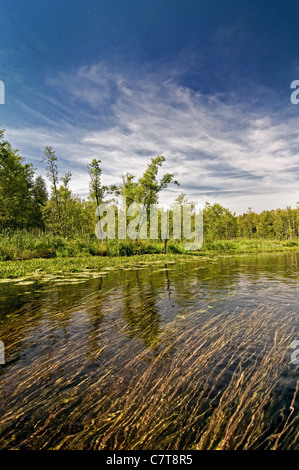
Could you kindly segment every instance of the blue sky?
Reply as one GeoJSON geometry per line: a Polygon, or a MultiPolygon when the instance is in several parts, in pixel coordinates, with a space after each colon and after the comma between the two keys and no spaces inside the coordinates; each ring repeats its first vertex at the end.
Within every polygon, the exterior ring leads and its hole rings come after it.
{"type": "Polygon", "coordinates": [[[299,106],[291,104],[291,82],[299,78],[299,6],[296,0],[276,1],[208,0],[62,0],[2,0],[0,7],[0,78],[5,84],[5,104],[0,106],[0,128],[6,128],[6,137],[41,174],[46,175],[41,161],[44,145],[51,145],[56,149],[61,172],[72,171],[72,190],[85,197],[88,190],[87,164],[93,157],[102,159],[103,183],[118,182],[127,171],[140,175],[151,157],[162,153],[166,158],[165,171],[175,171],[182,188],[172,187],[163,194],[161,201],[169,204],[182,189],[191,200],[218,202],[239,213],[250,207],[258,211],[292,205],[299,201],[299,106]]]}

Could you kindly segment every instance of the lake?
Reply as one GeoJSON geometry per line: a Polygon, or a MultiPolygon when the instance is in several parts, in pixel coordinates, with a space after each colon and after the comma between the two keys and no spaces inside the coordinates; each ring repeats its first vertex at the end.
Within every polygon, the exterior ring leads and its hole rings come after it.
{"type": "Polygon", "coordinates": [[[299,252],[266,255],[218,258],[210,261],[194,260],[187,262],[140,264],[135,268],[107,269],[94,278],[88,278],[86,273],[69,277],[47,278],[33,283],[21,282],[0,283],[0,338],[5,346],[5,364],[0,366],[0,449],[164,449],[299,449],[298,412],[299,366],[291,362],[292,342],[299,339],[299,276],[298,272],[299,252]]]}

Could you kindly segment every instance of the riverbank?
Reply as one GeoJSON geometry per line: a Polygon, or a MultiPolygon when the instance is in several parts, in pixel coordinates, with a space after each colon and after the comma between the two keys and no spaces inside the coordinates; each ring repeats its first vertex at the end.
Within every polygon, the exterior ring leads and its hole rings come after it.
{"type": "MultiPolygon", "coordinates": [[[[4,282],[8,280],[31,277],[38,279],[46,275],[84,273],[91,276],[105,268],[115,268],[119,267],[128,268],[139,265],[181,261],[195,259],[209,260],[218,257],[251,254],[299,251],[299,243],[297,239],[283,241],[273,240],[228,240],[205,243],[200,251],[194,252],[183,252],[183,244],[171,244],[172,251],[166,254],[158,253],[148,253],[142,254],[142,250],[151,245],[147,244],[136,244],[141,254],[133,254],[129,256],[118,256],[112,253],[110,248],[110,257],[107,253],[100,255],[86,254],[85,250],[74,252],[72,256],[65,256],[61,253],[51,258],[46,257],[44,258],[33,257],[29,259],[16,259],[0,261],[0,279],[4,282]]],[[[159,249],[159,243],[155,243],[154,248],[159,249]]],[[[103,245],[102,250],[107,249],[107,246],[103,245]]],[[[72,247],[71,241],[69,246],[72,247]]]]}
{"type": "MultiPolygon", "coordinates": [[[[103,242],[99,240],[92,234],[83,236],[65,237],[39,231],[35,232],[31,232],[24,230],[20,230],[12,233],[8,232],[4,232],[0,233],[0,261],[21,261],[39,258],[43,259],[62,258],[95,257],[122,257],[126,256],[163,254],[164,248],[164,241],[154,240],[109,240],[103,242]]],[[[244,238],[240,238],[211,241],[207,241],[204,237],[204,242],[202,247],[198,254],[235,253],[273,252],[292,249],[299,249],[299,238],[283,240],[255,238],[248,239],[244,238]]],[[[167,254],[186,254],[184,241],[178,240],[169,240],[167,246],[167,254]]]]}

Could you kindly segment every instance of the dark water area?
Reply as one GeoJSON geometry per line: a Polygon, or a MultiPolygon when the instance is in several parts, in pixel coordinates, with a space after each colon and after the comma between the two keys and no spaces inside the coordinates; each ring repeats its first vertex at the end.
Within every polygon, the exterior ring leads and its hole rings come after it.
{"type": "Polygon", "coordinates": [[[291,362],[292,342],[299,339],[299,292],[298,253],[277,254],[216,259],[212,261],[194,261],[146,265],[133,268],[109,270],[98,278],[90,279],[37,282],[30,285],[0,284],[0,340],[5,344],[5,364],[0,366],[0,449],[258,449],[298,449],[298,393],[299,366],[291,362]]]}

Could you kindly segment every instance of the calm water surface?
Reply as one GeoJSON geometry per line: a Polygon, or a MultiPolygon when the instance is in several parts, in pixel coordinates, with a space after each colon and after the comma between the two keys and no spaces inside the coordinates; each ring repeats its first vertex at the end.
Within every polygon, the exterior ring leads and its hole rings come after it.
{"type": "Polygon", "coordinates": [[[299,339],[299,275],[298,270],[299,254],[291,253],[218,259],[211,262],[199,261],[146,265],[133,269],[108,270],[98,278],[90,279],[35,282],[31,285],[0,284],[0,338],[5,344],[6,364],[0,367],[0,449],[172,449],[221,448],[298,449],[298,389],[299,367],[290,362],[292,340],[299,339]]]}

